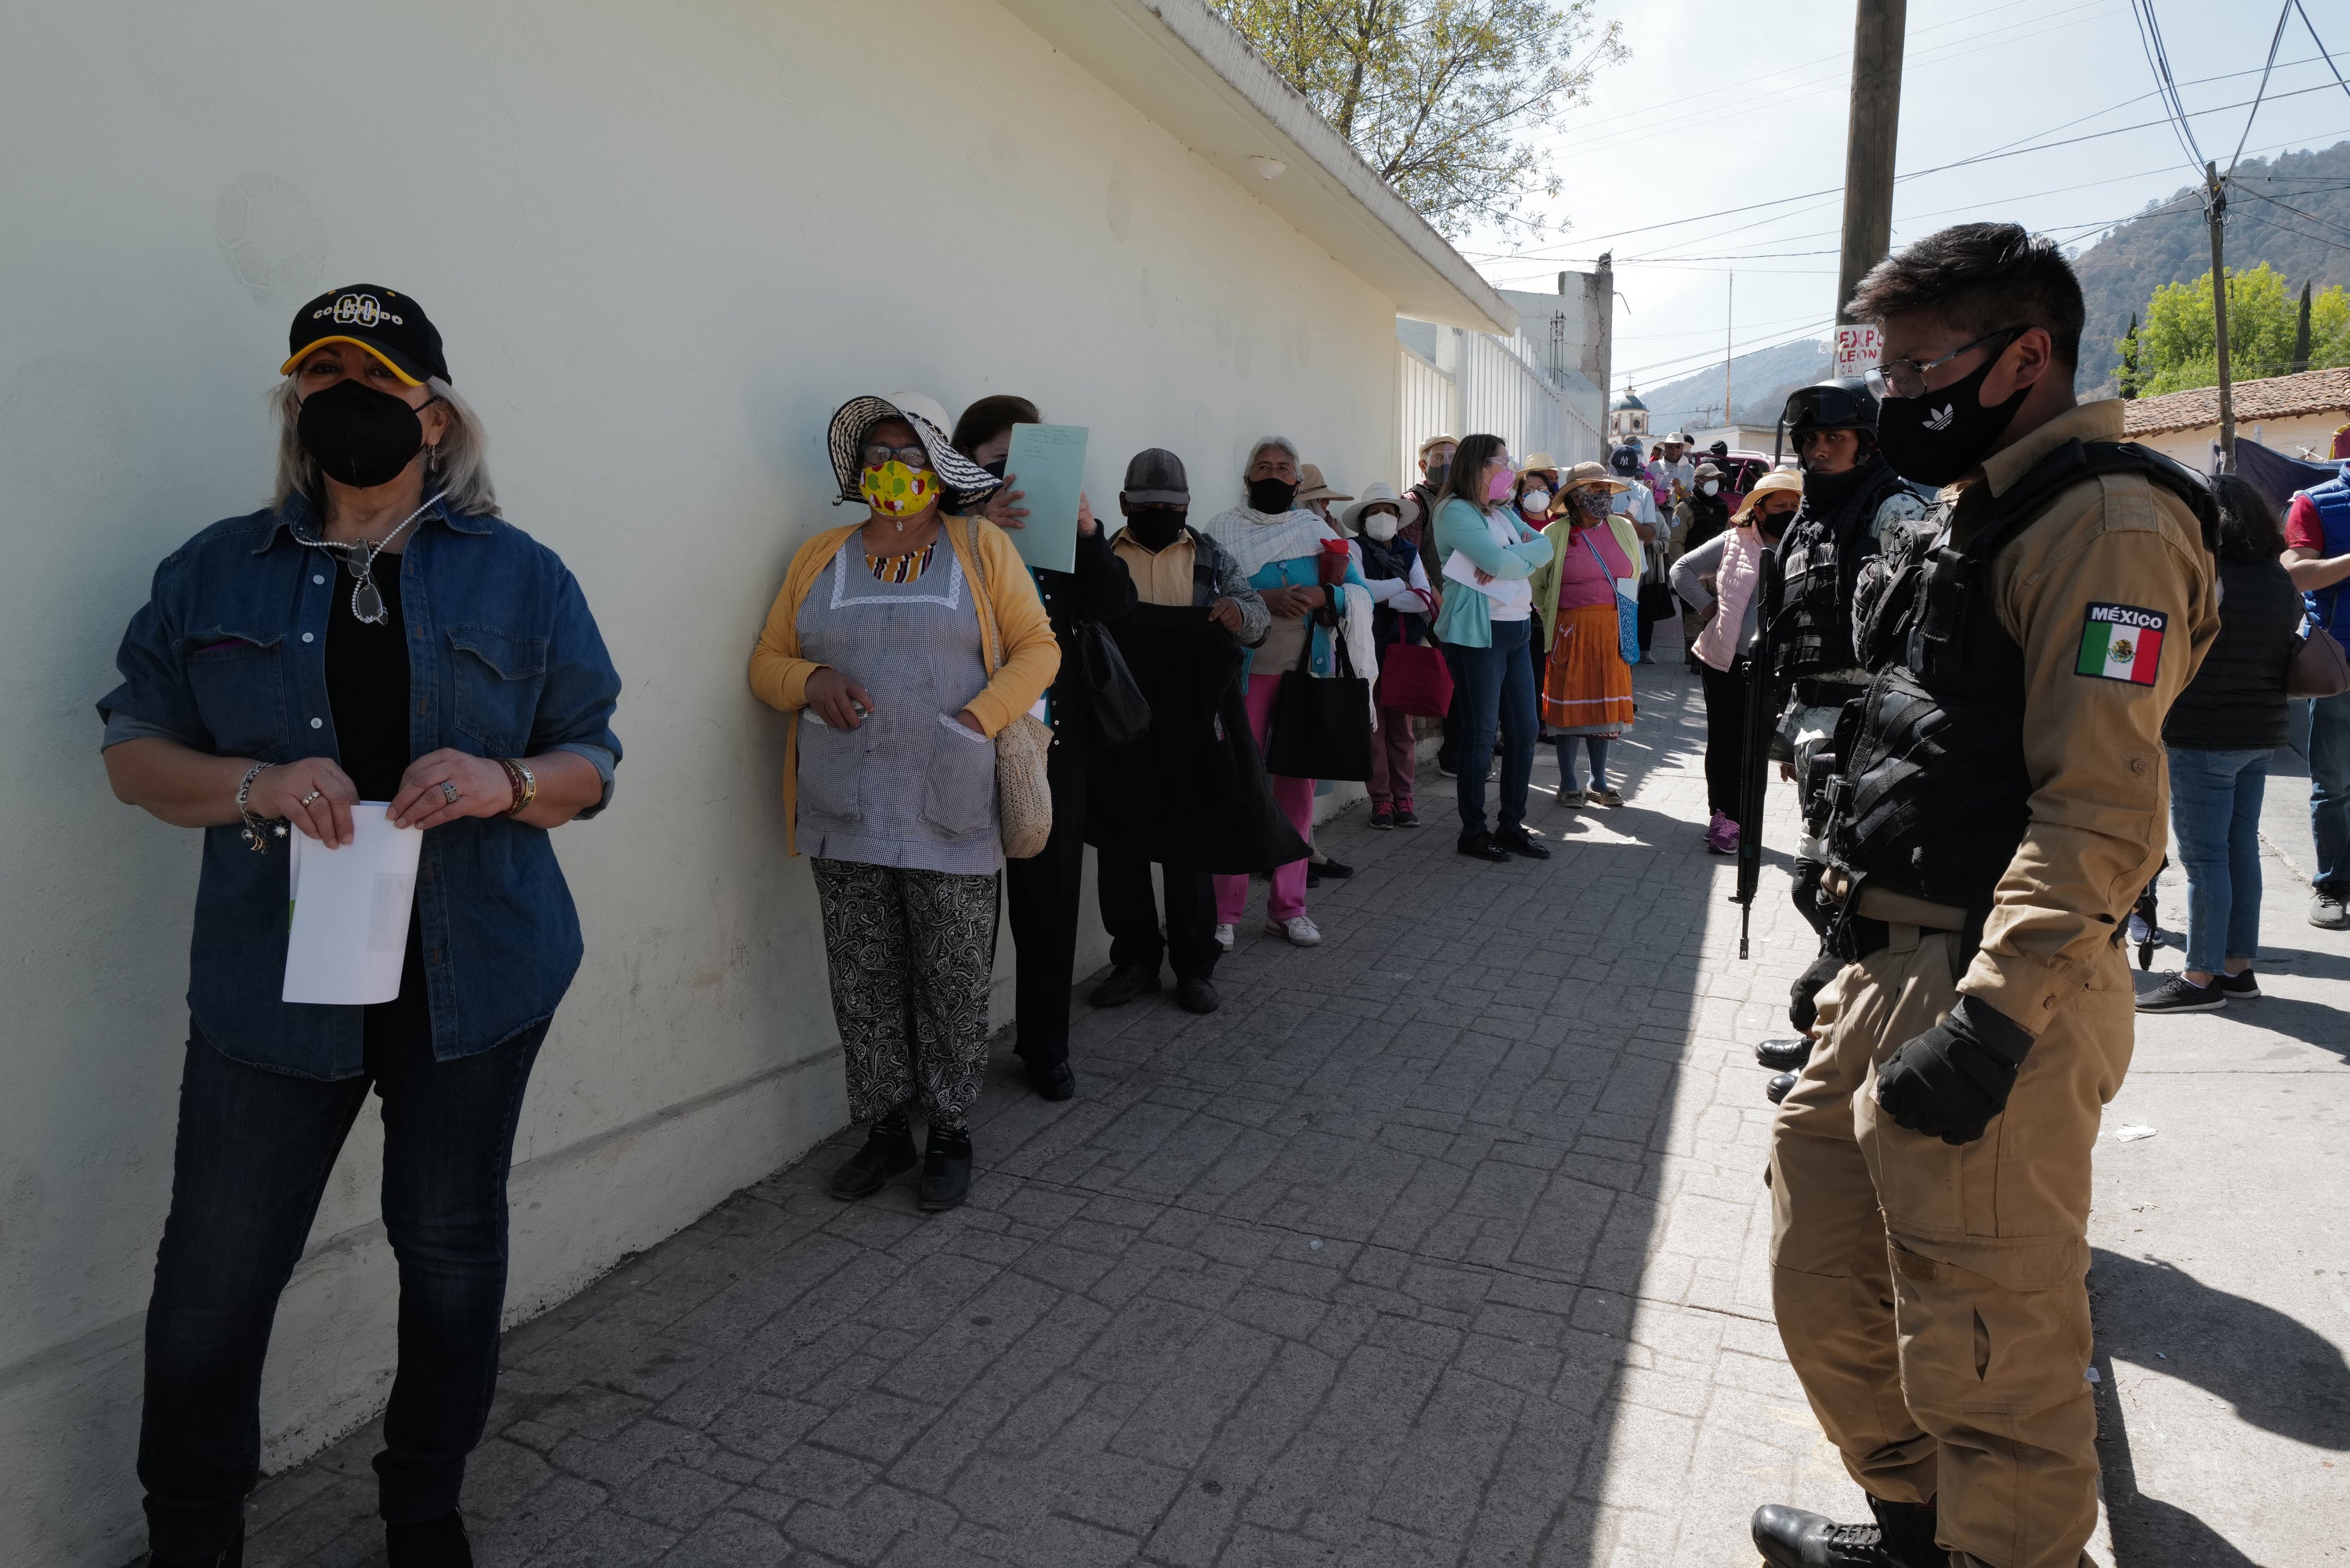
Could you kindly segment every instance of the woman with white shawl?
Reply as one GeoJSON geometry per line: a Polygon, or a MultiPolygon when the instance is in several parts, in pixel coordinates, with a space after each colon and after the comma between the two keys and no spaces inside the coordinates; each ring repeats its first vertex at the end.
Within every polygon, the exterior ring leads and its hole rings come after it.
{"type": "MultiPolygon", "coordinates": [[[[1345,536],[1316,514],[1298,504],[1299,459],[1294,442],[1274,434],[1255,442],[1243,474],[1250,500],[1209,520],[1201,530],[1235,558],[1272,615],[1271,627],[1243,675],[1245,709],[1260,748],[1265,747],[1279,687],[1305,656],[1313,674],[1329,674],[1335,666],[1332,634],[1345,635],[1357,674],[1376,678],[1369,656],[1370,600],[1361,575],[1343,551],[1345,536]],[[1340,583],[1326,585],[1323,561],[1330,556],[1346,564],[1340,583]],[[1334,590],[1344,629],[1325,624],[1320,612],[1334,606],[1334,590]],[[1326,551],[1325,541],[1337,541],[1339,552],[1326,551]]],[[[1319,944],[1320,932],[1305,911],[1307,862],[1302,859],[1277,867],[1272,872],[1266,930],[1301,947],[1319,944]]],[[[1275,775],[1270,778],[1275,805],[1301,837],[1311,843],[1315,781],[1275,775]]],[[[1229,951],[1248,898],[1249,877],[1239,875],[1215,877],[1216,940],[1229,951]]]]}

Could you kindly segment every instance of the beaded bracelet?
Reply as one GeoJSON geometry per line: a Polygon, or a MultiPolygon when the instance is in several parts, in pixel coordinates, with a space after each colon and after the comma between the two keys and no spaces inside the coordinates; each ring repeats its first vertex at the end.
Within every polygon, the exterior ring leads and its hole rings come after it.
{"type": "Polygon", "coordinates": [[[517,815],[529,807],[536,798],[536,777],[526,764],[517,759],[502,758],[498,761],[506,773],[512,793],[512,803],[505,815],[510,817],[517,815]]]}
{"type": "MultiPolygon", "coordinates": [[[[242,836],[251,852],[267,854],[268,823],[252,810],[249,804],[250,791],[258,775],[272,764],[261,762],[249,769],[241,781],[235,794],[235,804],[244,822],[242,836]]],[[[282,838],[287,836],[287,826],[281,821],[274,827],[276,836],[282,838]]]]}

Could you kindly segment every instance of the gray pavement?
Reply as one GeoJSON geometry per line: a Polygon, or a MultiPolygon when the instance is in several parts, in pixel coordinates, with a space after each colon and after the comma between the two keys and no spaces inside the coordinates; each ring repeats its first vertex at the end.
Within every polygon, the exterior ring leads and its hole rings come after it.
{"type": "MultiPolygon", "coordinates": [[[[1673,663],[1640,670],[1641,722],[1617,752],[1632,779],[1624,810],[1570,814],[1549,804],[1545,756],[1532,818],[1558,852],[1549,863],[1487,867],[1455,857],[1446,782],[1426,770],[1420,830],[1372,834],[1355,812],[1319,834],[1359,874],[1311,897],[1326,943],[1303,950],[1261,934],[1262,894],[1219,978],[1223,1011],[1194,1019],[1161,998],[1105,1013],[1078,1005],[1076,1101],[1039,1103],[1000,1064],[974,1121],[980,1175],[968,1208],[924,1218],[907,1182],[854,1207],[821,1191],[851,1141],[837,1137],[509,1336],[498,1406],[464,1498],[484,1565],[766,1564],[1558,1565],[1749,1565],[1745,1516],[1771,1498],[1851,1516],[1861,1502],[1809,1416],[1770,1322],[1762,1171],[1770,1115],[1750,1044],[1781,1024],[1785,986],[1814,949],[1784,902],[1778,824],[1752,962],[1738,962],[1729,865],[1702,852],[1701,702],[1673,663]]],[[[2350,1033],[2335,1022],[2350,943],[2299,926],[2298,900],[2279,898],[2273,995],[2220,1020],[2156,1020],[2099,1152],[2099,1359],[2122,1564],[2338,1562],[2350,1314],[2340,1208],[2350,1033]],[[2109,1129],[2141,1118],[2158,1137],[2116,1146],[2109,1129]]],[[[256,1568],[378,1563],[369,1428],[260,1490],[248,1559],[256,1568]]]]}

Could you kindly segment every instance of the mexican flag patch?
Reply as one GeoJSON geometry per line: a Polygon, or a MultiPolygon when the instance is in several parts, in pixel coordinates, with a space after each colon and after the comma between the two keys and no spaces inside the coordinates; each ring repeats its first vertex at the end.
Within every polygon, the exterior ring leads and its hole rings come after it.
{"type": "Polygon", "coordinates": [[[2111,603],[2092,603],[2087,608],[2074,673],[2150,687],[2154,684],[2168,618],[2163,612],[2111,603]]]}

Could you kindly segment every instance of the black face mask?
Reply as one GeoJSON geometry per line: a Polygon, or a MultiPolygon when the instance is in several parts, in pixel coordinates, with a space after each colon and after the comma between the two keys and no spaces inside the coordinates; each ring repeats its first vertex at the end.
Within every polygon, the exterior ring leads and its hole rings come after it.
{"type": "Polygon", "coordinates": [[[2030,387],[2019,388],[2005,402],[1986,408],[1980,400],[1981,389],[2000,356],[1994,353],[1971,373],[1947,387],[1910,398],[1887,398],[1879,407],[1877,447],[1901,477],[1935,488],[1949,484],[1976,466],[1991,451],[2029,394],[2030,387]]]}
{"type": "Polygon", "coordinates": [[[1294,483],[1269,477],[1248,482],[1249,503],[1252,508],[1262,513],[1281,514],[1290,510],[1297,492],[1297,485],[1294,483]]]}
{"type": "Polygon", "coordinates": [[[388,483],[400,473],[423,448],[424,435],[418,411],[398,397],[348,379],[310,396],[301,403],[296,421],[297,438],[328,477],[354,488],[369,488],[388,483]]]}
{"type": "Polygon", "coordinates": [[[1006,458],[1000,457],[978,465],[992,476],[999,480],[1004,477],[1006,466],[1006,458]]]}
{"type": "Polygon", "coordinates": [[[1154,551],[1163,549],[1174,542],[1184,526],[1187,515],[1187,509],[1164,506],[1137,507],[1128,514],[1126,525],[1144,546],[1154,551]]]}
{"type": "Polygon", "coordinates": [[[1451,465],[1449,462],[1431,464],[1426,471],[1426,482],[1430,491],[1440,493],[1443,490],[1449,476],[1451,465]]]}

